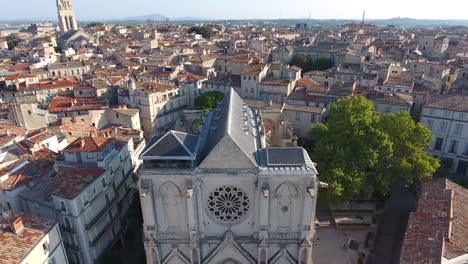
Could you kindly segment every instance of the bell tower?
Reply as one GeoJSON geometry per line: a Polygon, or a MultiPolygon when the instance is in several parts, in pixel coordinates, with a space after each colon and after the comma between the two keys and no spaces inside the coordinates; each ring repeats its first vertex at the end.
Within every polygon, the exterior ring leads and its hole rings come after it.
{"type": "Polygon", "coordinates": [[[78,28],[71,0],[57,0],[57,4],[58,16],[60,28],[62,34],[67,32],[71,30],[78,30],[78,28]]]}

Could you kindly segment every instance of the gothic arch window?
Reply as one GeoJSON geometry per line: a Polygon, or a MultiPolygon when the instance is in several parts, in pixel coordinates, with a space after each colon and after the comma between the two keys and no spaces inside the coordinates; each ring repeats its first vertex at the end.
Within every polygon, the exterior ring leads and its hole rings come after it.
{"type": "Polygon", "coordinates": [[[298,193],[295,185],[289,182],[284,182],[276,189],[275,196],[277,200],[277,203],[279,207],[277,211],[278,211],[278,218],[277,216],[278,223],[279,228],[286,228],[291,226],[292,209],[293,207],[294,201],[297,197],[298,193]]]}
{"type": "Polygon", "coordinates": [[[239,222],[245,219],[248,214],[250,207],[250,200],[246,192],[240,188],[235,186],[226,185],[219,187],[209,194],[207,202],[207,206],[208,214],[215,220],[224,224],[234,224],[239,222]]]}
{"type": "Polygon", "coordinates": [[[180,222],[181,220],[180,209],[182,205],[182,196],[180,191],[178,187],[174,183],[170,182],[167,182],[161,186],[160,191],[162,201],[164,216],[166,221],[167,229],[166,231],[175,232],[180,231],[180,222]]]}
{"type": "Polygon", "coordinates": [[[70,31],[72,29],[74,29],[74,25],[73,18],[72,16],[69,16],[69,20],[70,28],[69,26],[70,31]]]}

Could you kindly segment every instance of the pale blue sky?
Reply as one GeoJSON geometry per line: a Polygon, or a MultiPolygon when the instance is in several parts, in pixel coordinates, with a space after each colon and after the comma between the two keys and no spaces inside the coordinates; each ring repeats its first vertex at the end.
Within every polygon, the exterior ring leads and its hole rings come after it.
{"type": "MultiPolygon", "coordinates": [[[[362,12],[365,8],[367,18],[384,18],[403,17],[435,19],[468,19],[468,0],[232,0],[226,1],[216,0],[89,0],[74,0],[73,2],[78,20],[123,18],[158,13],[170,17],[184,17],[188,16],[215,19],[286,18],[308,17],[310,11],[311,18],[321,19],[338,18],[358,18],[362,16],[362,12]]],[[[55,0],[1,0],[0,7],[0,20],[32,18],[56,18],[55,0]]]]}

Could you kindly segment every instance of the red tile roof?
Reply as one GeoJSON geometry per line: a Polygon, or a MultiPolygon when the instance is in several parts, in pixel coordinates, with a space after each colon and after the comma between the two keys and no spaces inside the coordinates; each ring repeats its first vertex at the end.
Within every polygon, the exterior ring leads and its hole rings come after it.
{"type": "Polygon", "coordinates": [[[18,264],[25,258],[52,229],[57,223],[53,220],[47,219],[19,212],[14,212],[8,217],[0,218],[0,263],[5,264],[18,264]],[[17,235],[11,230],[10,223],[19,217],[21,217],[24,227],[17,235]]]}
{"type": "Polygon", "coordinates": [[[468,189],[454,183],[445,179],[429,180],[423,183],[417,211],[411,214],[407,228],[403,247],[400,260],[400,263],[441,263],[443,257],[449,259],[468,253],[468,189]]]}
{"type": "Polygon", "coordinates": [[[74,198],[79,194],[91,183],[104,173],[105,173],[105,169],[99,168],[88,167],[86,168],[73,168],[61,170],[58,174],[58,179],[53,189],[52,194],[58,196],[70,199],[74,198]]]}
{"type": "Polygon", "coordinates": [[[107,109],[108,105],[107,101],[103,98],[72,98],[56,96],[52,100],[49,105],[48,112],[62,112],[75,111],[94,110],[98,110],[107,109]]]}
{"type": "Polygon", "coordinates": [[[104,150],[110,143],[114,141],[115,140],[111,138],[99,137],[82,137],[84,138],[79,138],[74,141],[64,149],[63,148],[63,152],[100,152],[104,150]]]}

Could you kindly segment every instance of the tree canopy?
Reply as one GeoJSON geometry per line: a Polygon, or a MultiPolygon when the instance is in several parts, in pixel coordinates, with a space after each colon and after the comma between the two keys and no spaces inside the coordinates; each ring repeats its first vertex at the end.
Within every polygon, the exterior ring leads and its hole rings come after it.
{"type": "Polygon", "coordinates": [[[356,198],[368,198],[374,195],[387,195],[393,183],[409,186],[423,179],[430,178],[440,165],[438,160],[424,152],[432,137],[431,131],[426,127],[413,121],[408,112],[389,114],[382,116],[374,110],[372,102],[363,97],[359,96],[352,98],[343,98],[331,107],[327,123],[317,125],[311,129],[310,134],[315,141],[315,146],[312,156],[318,167],[320,180],[328,183],[329,188],[323,190],[322,197],[332,203],[344,202],[356,198]]]}
{"type": "Polygon", "coordinates": [[[99,22],[91,22],[86,26],[90,27],[101,26],[105,25],[103,23],[99,22]]]}
{"type": "Polygon", "coordinates": [[[134,25],[126,25],[126,28],[129,29],[136,29],[136,26],[134,25]]]}
{"type": "Polygon", "coordinates": [[[213,35],[213,31],[209,27],[205,26],[194,26],[190,28],[188,32],[190,35],[190,33],[194,33],[199,34],[203,36],[203,38],[208,39],[213,35]]]}
{"type": "Polygon", "coordinates": [[[310,71],[321,71],[329,69],[333,67],[333,63],[331,60],[324,57],[319,57],[317,60],[313,61],[311,57],[303,55],[304,54],[296,54],[293,58],[290,64],[302,68],[304,73],[310,71]]]}
{"type": "Polygon", "coordinates": [[[215,109],[217,105],[217,103],[223,99],[224,98],[224,94],[220,92],[216,91],[209,91],[211,92],[206,92],[196,97],[194,102],[196,109],[202,110],[206,110],[210,111],[215,109]]]}
{"type": "Polygon", "coordinates": [[[8,40],[7,43],[8,48],[9,50],[13,50],[18,44],[17,41],[12,40],[8,40]]]}

